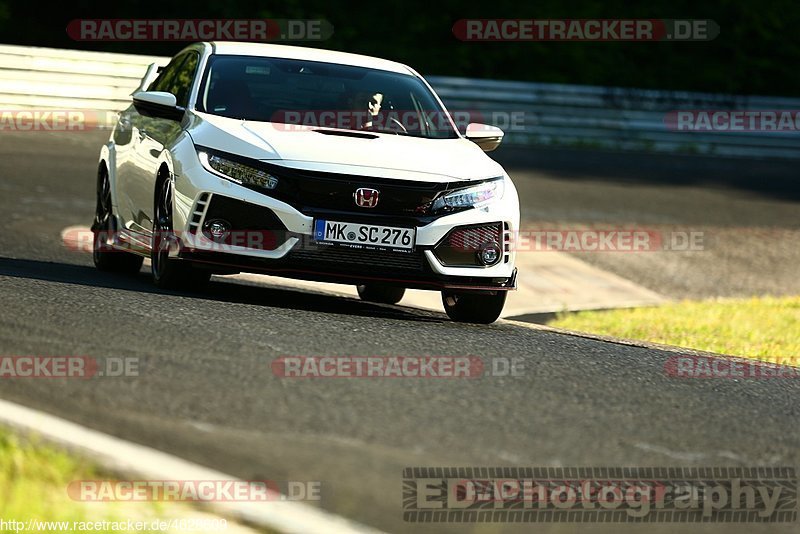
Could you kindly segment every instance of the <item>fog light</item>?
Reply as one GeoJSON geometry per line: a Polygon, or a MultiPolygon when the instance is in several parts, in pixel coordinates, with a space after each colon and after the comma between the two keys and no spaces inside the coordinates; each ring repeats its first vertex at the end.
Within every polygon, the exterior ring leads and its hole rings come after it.
{"type": "Polygon", "coordinates": [[[501,246],[496,242],[491,242],[483,245],[478,252],[478,260],[483,265],[489,266],[494,265],[499,262],[502,256],[501,246]]]}
{"type": "Polygon", "coordinates": [[[204,225],[205,233],[213,240],[217,242],[223,242],[230,232],[230,224],[226,221],[216,219],[218,220],[207,221],[204,225]]]}

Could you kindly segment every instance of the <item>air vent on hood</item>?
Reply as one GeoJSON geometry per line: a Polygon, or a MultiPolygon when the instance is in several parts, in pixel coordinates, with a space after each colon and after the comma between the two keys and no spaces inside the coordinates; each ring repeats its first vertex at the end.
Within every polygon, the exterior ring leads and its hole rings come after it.
{"type": "Polygon", "coordinates": [[[346,130],[338,130],[318,129],[314,129],[313,131],[321,134],[330,135],[352,137],[366,139],[375,139],[379,137],[374,134],[358,132],[346,130]]]}

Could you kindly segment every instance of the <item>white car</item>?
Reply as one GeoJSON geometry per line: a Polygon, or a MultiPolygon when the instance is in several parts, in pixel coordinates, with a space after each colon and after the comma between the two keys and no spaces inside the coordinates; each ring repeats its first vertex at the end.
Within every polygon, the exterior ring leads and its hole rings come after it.
{"type": "Polygon", "coordinates": [[[441,291],[445,312],[455,321],[491,323],[500,316],[508,291],[516,288],[512,239],[520,219],[517,191],[504,169],[484,153],[498,147],[504,132],[492,126],[469,124],[462,135],[430,85],[410,67],[394,62],[365,56],[301,47],[246,43],[216,42],[191,44],[162,68],[151,66],[129,108],[122,112],[109,140],[101,149],[97,183],[94,260],[100,270],[138,273],[144,257],[150,257],[153,281],[161,288],[195,287],[208,281],[211,275],[249,272],[356,285],[360,296],[369,302],[398,303],[407,288],[441,291]]]}

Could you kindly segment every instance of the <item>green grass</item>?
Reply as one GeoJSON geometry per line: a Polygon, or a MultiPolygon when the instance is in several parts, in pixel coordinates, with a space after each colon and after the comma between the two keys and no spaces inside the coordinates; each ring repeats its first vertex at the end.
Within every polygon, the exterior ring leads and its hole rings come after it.
{"type": "MultiPolygon", "coordinates": [[[[85,460],[70,455],[51,447],[33,441],[20,439],[13,433],[0,429],[0,519],[25,522],[29,520],[54,521],[123,521],[129,514],[123,513],[115,503],[104,503],[90,507],[85,503],[73,501],[67,494],[68,483],[76,480],[105,478],[95,467],[85,460]]],[[[139,509],[139,512],[151,512],[158,509],[158,503],[147,503],[148,510],[139,509]]],[[[0,532],[15,532],[7,527],[0,532]]]]}
{"type": "MultiPolygon", "coordinates": [[[[78,480],[100,480],[110,478],[89,461],[66,453],[54,447],[42,444],[35,439],[24,439],[7,430],[0,428],[0,519],[25,522],[29,519],[43,521],[110,521],[145,520],[161,516],[165,510],[164,503],[158,502],[137,503],[133,505],[126,503],[85,503],[72,500],[67,493],[69,483],[78,480]]],[[[175,508],[169,511],[181,513],[183,509],[175,508]]],[[[0,532],[15,532],[7,527],[0,532]]],[[[93,532],[107,532],[102,529],[93,532]]]]}
{"type": "MultiPolygon", "coordinates": [[[[90,532],[119,534],[127,530],[114,530],[115,526],[124,528],[128,520],[145,523],[145,530],[131,530],[137,534],[152,532],[170,534],[193,531],[177,524],[169,526],[168,530],[150,529],[154,520],[165,521],[178,520],[199,521],[194,532],[222,533],[227,532],[260,532],[264,534],[277,534],[269,529],[245,529],[233,521],[212,530],[203,530],[202,521],[215,521],[222,518],[211,513],[196,510],[187,503],[154,501],[140,502],[79,502],[71,499],[67,490],[70,482],[81,480],[117,480],[86,459],[71,455],[57,448],[43,444],[37,440],[23,438],[6,429],[0,428],[0,520],[25,523],[29,520],[44,522],[69,522],[69,529],[58,528],[65,525],[47,525],[39,523],[39,528],[30,532],[77,531],[71,522],[84,522],[102,526],[101,522],[108,522],[106,529],[89,527],[90,532]]],[[[7,525],[0,528],[0,533],[17,532],[7,525]]],[[[25,524],[20,532],[27,532],[25,524]]]]}
{"type": "Polygon", "coordinates": [[[629,339],[642,340],[793,365],[800,365],[800,296],[794,297],[762,297],[746,299],[719,299],[704,301],[685,301],[649,308],[642,308],[581,312],[573,314],[561,314],[549,325],[572,330],[602,334],[629,339]]]}

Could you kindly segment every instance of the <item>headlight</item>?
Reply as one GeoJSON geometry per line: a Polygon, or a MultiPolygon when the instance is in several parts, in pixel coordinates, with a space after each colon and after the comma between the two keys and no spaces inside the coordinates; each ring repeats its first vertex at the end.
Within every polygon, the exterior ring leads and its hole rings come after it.
{"type": "Polygon", "coordinates": [[[255,186],[267,189],[275,189],[278,184],[278,178],[264,171],[233,161],[202,151],[198,151],[198,155],[202,165],[208,170],[221,175],[230,180],[243,185],[255,186]]]}
{"type": "Polygon", "coordinates": [[[434,211],[444,208],[455,209],[471,207],[481,207],[489,203],[502,197],[504,190],[504,179],[501,177],[474,186],[450,192],[438,198],[434,202],[433,207],[434,211]]]}

